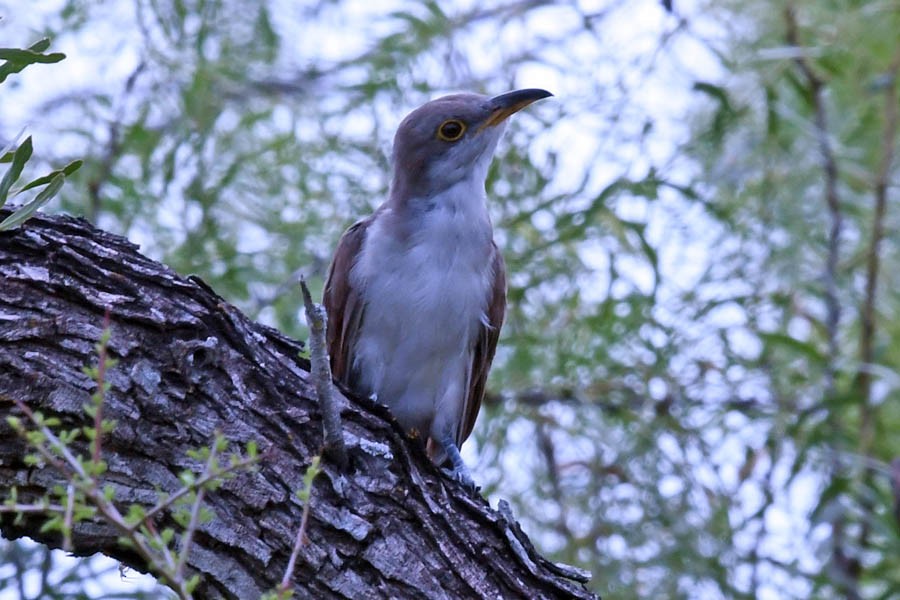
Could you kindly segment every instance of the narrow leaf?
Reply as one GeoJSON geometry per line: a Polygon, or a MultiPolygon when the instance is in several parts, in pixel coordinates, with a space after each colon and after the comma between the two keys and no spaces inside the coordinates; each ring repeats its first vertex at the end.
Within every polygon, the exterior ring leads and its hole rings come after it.
{"type": "Polygon", "coordinates": [[[5,204],[10,189],[13,183],[19,179],[25,164],[31,156],[33,149],[30,135],[16,150],[12,160],[12,164],[9,169],[0,182],[0,208],[5,204]]]}
{"type": "Polygon", "coordinates": [[[30,182],[21,188],[13,191],[12,194],[14,196],[30,189],[50,183],[55,176],[59,174],[69,177],[81,167],[83,163],[83,160],[76,160],[71,162],[61,169],[55,170],[30,182]]]}
{"type": "Polygon", "coordinates": [[[37,42],[36,42],[29,47],[29,50],[36,52],[44,52],[49,48],[50,44],[50,38],[43,38],[37,42]]]}
{"type": "Polygon", "coordinates": [[[26,67],[32,64],[39,63],[47,64],[60,62],[67,56],[62,53],[43,54],[30,49],[0,48],[0,58],[8,61],[0,65],[0,83],[6,80],[9,75],[20,72],[26,67]]]}
{"type": "Polygon", "coordinates": [[[0,153],[0,163],[8,163],[12,161],[14,157],[14,150],[19,143],[19,141],[26,131],[27,127],[22,127],[18,134],[11,139],[6,146],[5,145],[0,153]]]}
{"type": "Polygon", "coordinates": [[[65,180],[65,176],[61,174],[57,174],[49,184],[29,203],[23,206],[11,215],[0,224],[0,231],[8,230],[19,225],[25,221],[36,211],[44,205],[58,193],[62,186],[65,180]]]}

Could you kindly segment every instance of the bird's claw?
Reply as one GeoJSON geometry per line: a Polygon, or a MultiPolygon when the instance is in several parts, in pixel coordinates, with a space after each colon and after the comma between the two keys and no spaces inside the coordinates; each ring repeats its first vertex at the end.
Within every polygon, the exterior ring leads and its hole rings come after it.
{"type": "Polygon", "coordinates": [[[480,492],[480,487],[477,486],[474,481],[468,473],[462,470],[445,468],[441,470],[450,478],[458,482],[471,494],[476,494],[480,492]]]}

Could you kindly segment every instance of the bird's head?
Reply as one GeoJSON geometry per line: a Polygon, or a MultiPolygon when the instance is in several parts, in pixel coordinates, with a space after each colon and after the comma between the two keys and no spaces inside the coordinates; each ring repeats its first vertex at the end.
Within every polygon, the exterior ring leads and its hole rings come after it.
{"type": "Polygon", "coordinates": [[[541,89],[522,89],[491,97],[474,94],[457,94],[445,96],[429,102],[410,113],[401,123],[395,136],[393,152],[394,176],[392,186],[392,196],[399,201],[430,198],[467,179],[483,185],[497,143],[503,132],[507,118],[535,101],[548,97],[553,94],[541,89]]]}

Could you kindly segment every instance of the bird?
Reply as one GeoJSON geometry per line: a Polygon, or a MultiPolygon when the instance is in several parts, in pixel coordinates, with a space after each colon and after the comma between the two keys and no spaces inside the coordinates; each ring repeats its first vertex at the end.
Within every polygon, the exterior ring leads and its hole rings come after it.
{"type": "Polygon", "coordinates": [[[509,117],[534,102],[553,95],[544,89],[517,89],[494,97],[471,93],[458,93],[437,98],[412,111],[401,121],[393,141],[392,162],[393,172],[387,199],[370,215],[350,226],[339,239],[326,279],[323,302],[327,316],[327,345],[334,379],[355,393],[385,404],[402,427],[425,444],[426,451],[435,464],[446,467],[449,475],[470,489],[477,489],[459,451],[474,428],[506,311],[506,264],[494,240],[485,189],[488,170],[509,117]]]}

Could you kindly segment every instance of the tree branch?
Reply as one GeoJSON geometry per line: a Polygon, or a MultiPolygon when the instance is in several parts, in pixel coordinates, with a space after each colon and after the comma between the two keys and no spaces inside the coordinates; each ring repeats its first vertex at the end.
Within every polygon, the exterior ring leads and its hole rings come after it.
{"type": "Polygon", "coordinates": [[[874,434],[874,427],[871,408],[871,369],[874,358],[875,310],[881,255],[881,244],[884,237],[884,226],[889,182],[895,151],[898,122],[898,106],[897,81],[900,70],[900,48],[898,48],[886,75],[887,83],[884,96],[884,126],[881,147],[881,157],[874,185],[874,206],[871,238],[867,254],[865,294],[861,317],[862,324],[860,338],[860,368],[856,381],[856,385],[862,405],[860,440],[860,454],[869,455],[874,434]]]}
{"type": "Polygon", "coordinates": [[[831,396],[834,392],[837,359],[839,355],[838,340],[838,328],[840,323],[841,311],[837,289],[837,273],[839,258],[839,249],[843,226],[843,217],[838,194],[838,171],[836,158],[829,136],[827,113],[824,96],[825,83],[815,71],[804,51],[799,36],[795,7],[790,2],[785,9],[785,18],[787,29],[787,43],[798,49],[794,61],[806,80],[814,112],[815,135],[819,147],[825,179],[825,202],[830,222],[824,278],[825,282],[826,322],[828,342],[828,362],[826,376],[826,395],[831,396]]]}
{"type": "MultiPolygon", "coordinates": [[[[838,194],[838,173],[836,157],[830,141],[824,93],[826,83],[815,71],[805,52],[800,40],[795,5],[789,2],[784,9],[787,43],[798,50],[794,61],[805,79],[814,113],[815,133],[821,157],[825,183],[825,202],[830,222],[827,244],[826,262],[823,276],[825,285],[826,325],[828,351],[825,372],[825,401],[829,401],[836,397],[836,378],[839,355],[838,336],[841,314],[841,306],[838,298],[837,277],[840,244],[843,226],[843,217],[838,194]]],[[[859,598],[858,584],[860,564],[857,558],[848,555],[846,544],[846,518],[842,511],[832,519],[831,560],[836,572],[836,578],[841,584],[841,590],[851,600],[859,598]]],[[[827,412],[828,424],[834,439],[839,439],[841,426],[835,409],[829,408],[827,412]]],[[[838,454],[835,450],[832,457],[832,476],[836,478],[840,467],[838,454]]]]}
{"type": "MultiPolygon", "coordinates": [[[[872,386],[872,368],[874,363],[875,327],[875,309],[877,294],[889,180],[894,159],[898,122],[897,78],[900,71],[900,47],[898,47],[886,74],[887,85],[885,90],[883,115],[884,125],[881,143],[881,156],[874,184],[874,204],[871,237],[867,254],[865,294],[861,315],[860,352],[860,365],[855,381],[855,387],[860,404],[859,454],[870,459],[875,435],[875,410],[872,404],[871,390],[872,386]]],[[[868,546],[872,525],[868,519],[861,524],[858,539],[860,549],[868,546]]],[[[863,470],[861,478],[866,488],[872,486],[875,473],[870,466],[863,470]]],[[[874,514],[873,500],[864,496],[861,501],[866,510],[863,514],[874,514]]]]}
{"type": "Polygon", "coordinates": [[[324,306],[314,303],[304,278],[300,277],[300,283],[309,331],[309,338],[311,373],[318,403],[322,412],[324,432],[324,449],[340,468],[345,468],[348,462],[343,437],[340,415],[340,409],[334,394],[334,388],[326,341],[327,316],[324,306]]]}
{"type": "MultiPolygon", "coordinates": [[[[76,219],[38,215],[22,227],[0,234],[0,449],[0,489],[17,488],[17,503],[30,506],[67,479],[50,464],[29,466],[24,459],[29,449],[4,418],[16,413],[15,400],[60,420],[64,428],[94,425],[84,410],[97,386],[81,369],[93,362],[105,311],[110,313],[109,356],[119,362],[106,371],[103,416],[116,422],[112,431],[104,435],[102,453],[108,467],[101,477],[102,486],[111,486],[120,513],[133,503],[148,508],[158,501],[158,491],[169,494],[183,487],[176,474],[187,468],[199,471],[204,467],[186,451],[208,444],[217,431],[241,448],[255,440],[262,456],[255,471],[242,473],[205,492],[204,504],[216,514],[213,521],[196,523],[185,571],[202,576],[194,597],[254,598],[278,585],[288,563],[304,508],[293,493],[302,487],[306,467],[323,446],[321,416],[309,378],[309,364],[298,356],[301,344],[247,318],[194,277],[186,279],[139,254],[133,244],[76,219]]],[[[491,509],[483,498],[470,499],[458,484],[446,479],[382,408],[350,399],[341,416],[350,466],[346,472],[326,461],[317,480],[303,544],[292,584],[299,597],[332,598],[592,598],[579,571],[554,565],[539,555],[515,523],[491,509]]],[[[117,530],[98,516],[72,523],[71,542],[75,554],[101,552],[143,571],[147,566],[135,552],[119,545],[117,530]]],[[[18,523],[8,511],[0,511],[0,531],[8,538],[27,535],[56,548],[63,542],[59,533],[40,532],[43,515],[27,512],[18,523]]],[[[157,527],[176,527],[172,508],[154,514],[157,527]]],[[[71,443],[71,451],[90,457],[90,444],[83,440],[71,443]]]]}

